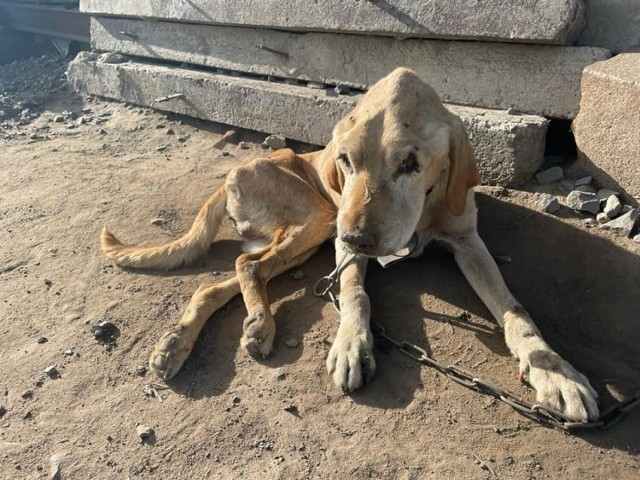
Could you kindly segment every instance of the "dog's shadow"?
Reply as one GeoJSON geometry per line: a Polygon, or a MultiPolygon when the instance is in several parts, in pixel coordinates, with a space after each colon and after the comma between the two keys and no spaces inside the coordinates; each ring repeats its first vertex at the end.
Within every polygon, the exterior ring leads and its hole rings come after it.
{"type": "MultiPolygon", "coordinates": [[[[640,387],[640,357],[637,347],[640,343],[640,284],[637,280],[640,269],[640,256],[621,248],[622,238],[605,239],[546,215],[479,193],[477,197],[479,209],[479,231],[493,255],[511,257],[511,263],[501,264],[500,269],[509,288],[532,316],[548,343],[588,377],[600,394],[601,407],[607,408],[617,398],[633,396],[640,387]]],[[[372,261],[367,276],[367,288],[372,304],[372,319],[383,326],[391,336],[420,345],[429,352],[438,328],[447,328],[464,342],[486,346],[498,360],[513,367],[501,375],[514,377],[517,364],[504,344],[503,335],[487,310],[468,284],[449,253],[437,246],[426,249],[425,256],[383,270],[372,261]],[[438,311],[439,302],[447,302],[455,313],[446,315],[438,311]],[[432,307],[429,298],[438,298],[432,307]]],[[[235,360],[239,342],[227,339],[240,339],[245,312],[240,298],[235,298],[224,318],[212,318],[204,330],[191,357],[172,385],[175,389],[196,397],[223,394],[236,371],[235,360]]],[[[279,332],[275,352],[264,363],[268,368],[291,364],[303,353],[305,335],[312,327],[332,337],[337,329],[337,314],[328,313],[326,301],[315,298],[311,292],[314,281],[333,268],[333,250],[326,246],[302,268],[306,275],[304,293],[279,303],[275,314],[279,332]],[[286,348],[284,342],[291,339],[300,342],[300,348],[286,348]]],[[[380,409],[405,408],[422,388],[421,369],[385,341],[377,339],[375,352],[378,368],[372,383],[351,395],[355,402],[380,409]]],[[[595,445],[626,450],[639,448],[640,412],[633,411],[614,430],[596,433],[583,432],[582,437],[595,445]]],[[[269,293],[272,301],[302,287],[286,274],[270,283],[269,293]]],[[[314,353],[323,364],[329,345],[314,353]]],[[[499,384],[501,378],[484,378],[499,384]]],[[[442,351],[433,356],[441,360],[442,351]]],[[[326,373],[326,382],[332,381],[326,373]]]]}

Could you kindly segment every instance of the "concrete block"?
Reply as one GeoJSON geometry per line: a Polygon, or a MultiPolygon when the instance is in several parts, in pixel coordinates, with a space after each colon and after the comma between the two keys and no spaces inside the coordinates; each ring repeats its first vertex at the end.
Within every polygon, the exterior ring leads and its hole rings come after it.
{"type": "Polygon", "coordinates": [[[429,40],[398,40],[393,38],[323,33],[292,33],[261,29],[155,22],[101,17],[92,19],[91,34],[94,49],[266,75],[335,84],[344,84],[361,89],[366,88],[399,65],[413,69],[436,90],[444,101],[459,104],[518,111],[558,118],[574,118],[578,110],[581,72],[585,66],[610,57],[608,50],[588,47],[564,47],[429,40]]]}
{"type": "Polygon", "coordinates": [[[634,198],[636,205],[640,197],[640,48],[592,65],[586,68],[583,74],[580,112],[572,124],[578,149],[578,163],[577,168],[595,177],[599,185],[621,192],[627,199],[634,198]]]}
{"type": "MultiPolygon", "coordinates": [[[[355,106],[360,95],[338,95],[331,89],[315,90],[304,87],[215,74],[193,70],[135,62],[116,64],[100,63],[97,54],[81,53],[69,66],[69,78],[76,88],[87,93],[264,132],[279,134],[289,138],[323,146],[329,141],[334,124],[355,106]]],[[[512,116],[500,111],[448,105],[451,111],[461,117],[466,126],[485,184],[517,185],[527,181],[542,164],[547,124],[544,118],[532,115],[512,116]]]]}
{"type": "Polygon", "coordinates": [[[631,48],[636,45],[640,44],[640,1],[636,0],[585,0],[587,23],[577,40],[578,45],[586,45],[606,48],[617,53],[631,48]]]}
{"type": "Polygon", "coordinates": [[[332,0],[314,1],[304,0],[175,0],[80,0],[80,10],[96,15],[140,17],[191,23],[254,26],[297,31],[325,31],[411,37],[510,41],[524,43],[571,44],[584,24],[584,9],[583,0],[476,0],[395,0],[391,2],[384,0],[356,1],[332,0]]]}

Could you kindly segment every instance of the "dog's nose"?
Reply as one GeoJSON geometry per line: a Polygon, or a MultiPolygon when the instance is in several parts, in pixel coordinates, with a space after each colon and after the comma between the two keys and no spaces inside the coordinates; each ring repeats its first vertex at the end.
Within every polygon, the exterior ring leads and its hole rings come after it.
{"type": "Polygon", "coordinates": [[[375,235],[370,230],[357,228],[355,229],[346,231],[341,235],[341,240],[356,250],[360,252],[366,253],[372,250],[375,246],[375,235]]]}

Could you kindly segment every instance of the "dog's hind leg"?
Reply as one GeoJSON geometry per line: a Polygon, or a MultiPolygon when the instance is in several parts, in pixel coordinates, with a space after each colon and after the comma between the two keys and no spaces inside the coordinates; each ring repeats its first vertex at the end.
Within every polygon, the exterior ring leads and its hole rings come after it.
{"type": "Polygon", "coordinates": [[[167,380],[176,375],[184,362],[189,356],[199,334],[209,317],[217,310],[227,303],[241,291],[237,277],[219,283],[202,285],[196,290],[182,316],[179,324],[164,334],[155,347],[149,359],[149,365],[158,375],[167,380]]]}
{"type": "Polygon", "coordinates": [[[322,220],[300,226],[289,226],[280,228],[275,234],[269,247],[261,253],[241,255],[236,262],[236,269],[248,315],[243,324],[244,333],[241,342],[244,349],[253,356],[265,357],[271,352],[276,331],[276,326],[270,308],[266,287],[269,280],[289,269],[302,264],[317,251],[319,245],[330,237],[334,230],[331,219],[322,220]]]}

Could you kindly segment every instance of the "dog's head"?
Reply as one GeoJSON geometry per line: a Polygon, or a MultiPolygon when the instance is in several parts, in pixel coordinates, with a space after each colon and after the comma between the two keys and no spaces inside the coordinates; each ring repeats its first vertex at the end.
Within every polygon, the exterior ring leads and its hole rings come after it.
{"type": "Polygon", "coordinates": [[[480,179],[471,147],[460,119],[446,110],[435,92],[412,71],[400,68],[376,83],[363,97],[353,111],[335,126],[330,150],[341,185],[342,197],[337,220],[337,234],[356,253],[372,256],[389,255],[401,249],[409,242],[423,213],[425,202],[429,195],[442,197],[450,213],[461,216],[465,207],[468,189],[478,184],[480,179]]]}

